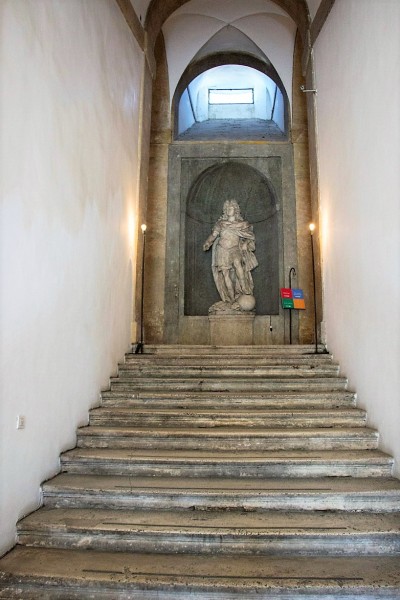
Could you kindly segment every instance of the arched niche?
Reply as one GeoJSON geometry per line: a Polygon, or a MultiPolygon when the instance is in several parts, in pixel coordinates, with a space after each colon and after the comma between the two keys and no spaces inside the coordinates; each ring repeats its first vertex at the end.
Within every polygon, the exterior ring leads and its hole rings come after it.
{"type": "Polygon", "coordinates": [[[174,139],[178,138],[179,106],[180,100],[185,90],[196,77],[215,67],[226,65],[239,65],[253,68],[264,74],[272,80],[278,87],[283,99],[283,109],[284,131],[287,138],[290,130],[290,112],[289,99],[287,93],[280,77],[273,65],[267,59],[262,60],[258,57],[246,52],[235,52],[231,51],[227,52],[222,51],[217,53],[210,54],[193,61],[188,65],[181,77],[173,96],[172,103],[172,113],[173,131],[174,139]]]}
{"type": "Polygon", "coordinates": [[[256,241],[256,254],[259,265],[252,273],[254,282],[254,294],[256,298],[256,313],[260,315],[273,315],[279,313],[278,293],[279,283],[279,232],[277,200],[272,183],[256,169],[241,162],[230,161],[210,167],[201,173],[191,187],[186,204],[185,221],[185,271],[184,312],[185,316],[200,316],[208,314],[208,309],[212,304],[220,299],[213,280],[211,269],[211,252],[204,252],[202,247],[212,228],[221,215],[224,202],[229,199],[235,199],[239,204],[243,217],[253,225],[256,241]]]}

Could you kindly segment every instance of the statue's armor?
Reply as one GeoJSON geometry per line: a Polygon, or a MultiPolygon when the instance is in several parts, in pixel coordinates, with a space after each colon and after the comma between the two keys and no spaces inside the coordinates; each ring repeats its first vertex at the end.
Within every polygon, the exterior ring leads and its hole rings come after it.
{"type": "Polygon", "coordinates": [[[234,217],[228,212],[216,223],[211,234],[207,239],[204,245],[204,250],[208,249],[212,243],[212,268],[214,280],[222,301],[221,304],[227,303],[233,307],[239,309],[239,304],[235,301],[242,295],[253,295],[253,283],[251,272],[258,264],[257,260],[254,254],[255,246],[255,238],[252,226],[241,218],[240,213],[234,217]]]}
{"type": "Polygon", "coordinates": [[[239,237],[239,232],[237,228],[233,228],[230,223],[222,222],[219,228],[219,236],[215,251],[215,266],[220,269],[227,269],[231,268],[235,261],[241,262],[242,256],[239,245],[240,238],[239,237]]]}

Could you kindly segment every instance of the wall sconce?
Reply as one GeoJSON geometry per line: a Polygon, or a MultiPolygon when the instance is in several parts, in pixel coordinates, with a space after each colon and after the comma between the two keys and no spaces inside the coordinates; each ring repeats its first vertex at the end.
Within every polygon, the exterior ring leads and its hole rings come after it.
{"type": "Polygon", "coordinates": [[[141,299],[140,322],[140,341],[136,343],[135,354],[143,353],[144,347],[144,293],[145,271],[145,249],[146,235],[147,225],[142,223],[141,230],[143,235],[142,258],[141,288],[141,299]]]}
{"type": "Polygon", "coordinates": [[[315,354],[318,354],[318,347],[317,326],[317,314],[316,291],[316,286],[315,267],[314,244],[314,240],[313,235],[316,227],[314,223],[310,223],[309,226],[311,246],[312,263],[313,283],[314,308],[314,327],[315,349],[315,354]]]}

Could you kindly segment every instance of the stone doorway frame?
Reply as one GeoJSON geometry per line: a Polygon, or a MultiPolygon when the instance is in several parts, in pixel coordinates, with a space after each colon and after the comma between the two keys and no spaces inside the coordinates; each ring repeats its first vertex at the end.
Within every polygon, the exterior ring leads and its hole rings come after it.
{"type": "MultiPolygon", "coordinates": [[[[296,224],[296,207],[293,147],[290,142],[262,144],[217,143],[201,144],[174,142],[169,147],[167,228],[166,235],[166,250],[164,304],[164,344],[210,344],[210,337],[208,317],[184,316],[184,287],[185,215],[187,198],[194,179],[211,166],[232,160],[236,160],[255,168],[268,178],[268,159],[277,158],[281,161],[280,178],[270,179],[277,194],[280,215],[279,250],[279,286],[284,287],[290,267],[298,268],[296,224]],[[185,180],[183,161],[192,159],[199,162],[198,173],[189,181],[185,180]]],[[[278,315],[258,315],[255,320],[253,344],[289,344],[289,314],[280,307],[278,315]],[[273,328],[270,333],[270,322],[273,328]]],[[[294,314],[292,320],[292,335],[294,343],[298,343],[298,315],[294,314]]]]}

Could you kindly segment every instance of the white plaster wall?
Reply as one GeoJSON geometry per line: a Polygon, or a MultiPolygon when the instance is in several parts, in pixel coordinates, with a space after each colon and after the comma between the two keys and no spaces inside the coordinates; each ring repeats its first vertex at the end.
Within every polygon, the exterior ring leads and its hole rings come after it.
{"type": "Polygon", "coordinates": [[[235,26],[248,36],[254,43],[258,45],[271,62],[281,79],[289,99],[289,103],[291,106],[292,98],[292,86],[294,46],[296,31],[296,25],[289,17],[272,14],[264,14],[262,15],[252,15],[235,22],[235,26]]]}
{"type": "Polygon", "coordinates": [[[59,452],[74,446],[76,426],[87,423],[88,408],[98,403],[98,395],[129,346],[132,297],[132,272],[135,243],[138,161],[137,157],[140,86],[143,58],[114,0],[1,0],[0,95],[1,141],[0,170],[1,218],[0,233],[0,389],[1,395],[0,436],[0,554],[13,544],[17,519],[39,505],[39,483],[59,471],[59,452]],[[17,414],[26,416],[26,429],[16,431],[17,414]]]}
{"type": "Polygon", "coordinates": [[[266,118],[271,119],[273,107],[273,102],[275,94],[276,89],[278,96],[283,97],[276,85],[269,77],[266,81],[266,88],[264,92],[265,96],[266,110],[266,118]]]}
{"type": "Polygon", "coordinates": [[[178,134],[182,133],[192,126],[195,122],[191,105],[189,97],[188,89],[186,89],[182,95],[179,105],[178,134]]]}
{"type": "Polygon", "coordinates": [[[328,345],[350,379],[350,387],[358,392],[359,404],[368,409],[369,423],[380,430],[381,447],[397,458],[396,473],[400,476],[400,317],[400,6],[398,0],[336,0],[315,47],[319,145],[322,249],[323,253],[324,305],[328,345]]]}
{"type": "Polygon", "coordinates": [[[174,14],[203,14],[212,16],[222,21],[231,23],[245,15],[255,15],[267,12],[268,13],[286,16],[288,14],[272,0],[253,0],[245,5],[244,0],[231,0],[219,2],[215,2],[215,0],[190,0],[177,9],[174,14]]]}
{"type": "Polygon", "coordinates": [[[284,99],[281,91],[277,87],[277,93],[275,107],[273,116],[273,120],[283,133],[285,131],[285,108],[284,99]]]}
{"type": "Polygon", "coordinates": [[[237,105],[209,105],[209,119],[222,119],[226,118],[231,119],[251,119],[255,118],[255,104],[240,105],[236,104],[237,105]]]}

